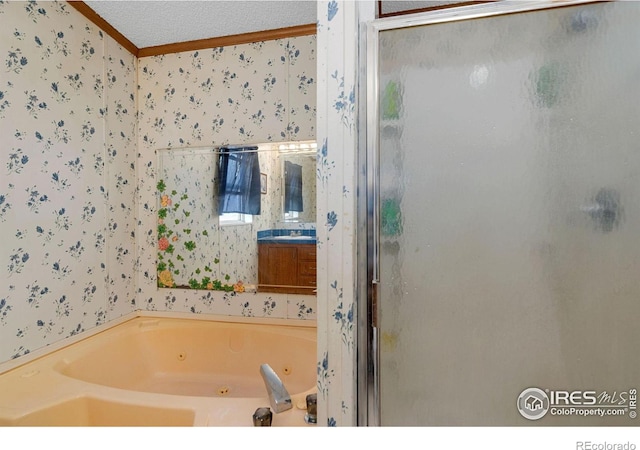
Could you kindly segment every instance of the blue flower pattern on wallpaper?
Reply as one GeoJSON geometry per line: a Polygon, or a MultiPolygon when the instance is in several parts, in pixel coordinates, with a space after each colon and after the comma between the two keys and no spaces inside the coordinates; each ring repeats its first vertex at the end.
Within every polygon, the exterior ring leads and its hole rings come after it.
{"type": "Polygon", "coordinates": [[[0,87],[0,119],[0,125],[6,147],[0,165],[7,175],[0,179],[0,228],[6,243],[0,250],[0,268],[8,281],[0,289],[0,338],[4,344],[0,361],[17,357],[139,309],[303,319],[315,319],[316,297],[280,294],[271,295],[172,291],[160,294],[156,287],[157,212],[156,197],[157,168],[156,149],[168,147],[315,139],[315,35],[146,58],[138,60],[64,2],[0,2],[0,16],[16,27],[1,30],[0,58],[5,65],[0,87]]]}
{"type": "Polygon", "coordinates": [[[331,284],[331,288],[336,292],[334,294],[336,299],[335,303],[337,304],[333,313],[333,318],[339,326],[341,331],[342,340],[349,351],[354,351],[354,345],[353,335],[354,317],[353,312],[354,308],[354,304],[352,303],[346,306],[343,301],[343,289],[338,287],[338,281],[336,280],[331,284]]]}
{"type": "Polygon", "coordinates": [[[317,363],[317,385],[318,391],[326,400],[329,390],[329,386],[333,377],[334,377],[335,373],[334,369],[331,369],[329,365],[329,355],[326,351],[323,356],[322,360],[317,363]]]}
{"type": "Polygon", "coordinates": [[[351,132],[353,132],[355,120],[354,118],[355,114],[355,87],[351,86],[349,90],[345,90],[344,77],[338,77],[338,71],[336,70],[331,76],[338,84],[338,98],[333,102],[333,106],[336,112],[340,115],[342,123],[351,132]]]}
{"type": "Polygon", "coordinates": [[[135,58],[92,25],[64,2],[0,2],[0,17],[14,26],[2,29],[0,54],[4,61],[4,71],[0,85],[0,126],[5,146],[0,162],[0,231],[6,240],[0,251],[0,270],[8,281],[0,289],[0,339],[3,343],[0,361],[19,356],[132,311],[135,296],[134,257],[135,219],[131,200],[135,194],[136,123],[135,112],[135,58]],[[109,85],[102,84],[104,73],[110,74],[109,85]],[[113,149],[112,154],[105,160],[105,148],[113,149]]]}
{"type": "Polygon", "coordinates": [[[317,170],[317,179],[320,185],[326,188],[332,171],[335,167],[335,161],[329,159],[328,152],[328,139],[325,138],[319,151],[317,155],[316,172],[317,170]]]}
{"type": "Polygon", "coordinates": [[[338,11],[338,5],[337,1],[333,0],[329,2],[328,1],[327,10],[327,21],[332,21],[332,20],[336,15],[338,11]]]}
{"type": "Polygon", "coordinates": [[[358,34],[359,26],[366,16],[374,11],[355,2],[329,0],[318,2],[318,45],[323,51],[318,60],[319,90],[327,94],[319,110],[318,143],[322,143],[317,156],[317,182],[321,195],[326,200],[317,214],[325,220],[324,227],[320,227],[318,245],[319,250],[318,267],[323,279],[318,280],[320,302],[326,306],[326,314],[319,326],[326,327],[325,334],[319,334],[319,354],[323,356],[318,362],[318,391],[324,401],[319,404],[319,414],[328,426],[355,425],[357,420],[354,414],[356,398],[352,376],[355,371],[355,302],[353,289],[342,289],[354,284],[354,261],[351,257],[357,225],[353,219],[357,216],[355,208],[356,174],[363,168],[357,167],[356,98],[355,87],[358,83],[358,70],[356,58],[359,42],[349,37],[358,34]]]}
{"type": "Polygon", "coordinates": [[[327,215],[327,221],[326,223],[328,232],[332,231],[337,224],[338,220],[337,215],[334,211],[330,211],[327,215]]]}
{"type": "MultiPolygon", "coordinates": [[[[145,174],[138,179],[138,201],[140,205],[140,238],[137,247],[141,275],[138,288],[144,309],[166,310],[165,302],[157,298],[158,200],[157,184],[162,176],[170,192],[175,190],[174,202],[184,195],[188,195],[190,217],[175,217],[182,222],[176,232],[185,235],[184,229],[190,229],[196,246],[183,261],[174,260],[173,277],[177,285],[185,284],[181,279],[202,281],[206,277],[228,283],[254,284],[257,280],[257,258],[255,240],[257,231],[272,228],[280,219],[272,205],[280,200],[280,181],[273,175],[276,162],[266,153],[260,153],[261,172],[269,174],[268,193],[262,197],[264,211],[272,211],[254,218],[254,224],[245,226],[220,227],[212,208],[216,197],[213,182],[215,160],[211,152],[207,155],[206,148],[226,144],[256,144],[282,141],[315,139],[316,108],[315,104],[316,36],[299,37],[143,58],[139,62],[139,99],[140,149],[138,165],[145,174]],[[162,149],[169,148],[200,147],[190,156],[162,149]],[[197,222],[209,224],[207,230],[201,230],[197,222]],[[160,156],[163,160],[161,175],[157,167],[160,156]],[[201,272],[190,275],[199,267],[201,272]],[[166,154],[174,154],[170,161],[166,154]],[[212,270],[205,274],[205,266],[212,270]]],[[[173,311],[231,315],[301,319],[315,319],[315,296],[272,295],[245,293],[235,295],[214,290],[204,295],[201,290],[175,290],[178,301],[169,303],[173,311]]]]}

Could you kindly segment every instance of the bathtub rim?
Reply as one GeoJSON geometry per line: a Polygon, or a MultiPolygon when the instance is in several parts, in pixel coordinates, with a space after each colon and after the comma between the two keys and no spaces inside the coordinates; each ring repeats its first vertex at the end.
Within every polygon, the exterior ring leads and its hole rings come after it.
{"type": "Polygon", "coordinates": [[[211,314],[198,314],[182,312],[137,310],[114,319],[73,336],[68,337],[56,342],[14,359],[0,363],[0,375],[6,373],[37,360],[57,351],[89,338],[132,320],[141,318],[156,319],[174,319],[251,324],[276,325],[294,327],[313,328],[317,329],[317,320],[301,319],[292,319],[257,317],[230,316],[211,314]]]}

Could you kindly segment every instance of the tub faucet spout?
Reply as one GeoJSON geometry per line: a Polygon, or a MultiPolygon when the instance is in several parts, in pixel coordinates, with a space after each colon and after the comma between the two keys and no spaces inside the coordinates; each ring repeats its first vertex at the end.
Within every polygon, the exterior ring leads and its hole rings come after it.
{"type": "Polygon", "coordinates": [[[266,387],[271,407],[277,414],[292,408],[292,403],[291,398],[283,383],[272,368],[267,364],[262,364],[260,368],[260,372],[266,387]]]}

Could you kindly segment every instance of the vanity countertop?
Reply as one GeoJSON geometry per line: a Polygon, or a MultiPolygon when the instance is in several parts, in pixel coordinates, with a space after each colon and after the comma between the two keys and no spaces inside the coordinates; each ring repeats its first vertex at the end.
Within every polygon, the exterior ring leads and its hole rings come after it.
{"type": "Polygon", "coordinates": [[[294,230],[286,229],[274,229],[270,230],[258,231],[257,240],[258,244],[264,243],[275,244],[316,244],[316,236],[315,229],[294,230]]]}
{"type": "Polygon", "coordinates": [[[257,239],[258,244],[264,243],[275,244],[316,244],[316,236],[276,236],[272,237],[266,237],[257,239]]]}

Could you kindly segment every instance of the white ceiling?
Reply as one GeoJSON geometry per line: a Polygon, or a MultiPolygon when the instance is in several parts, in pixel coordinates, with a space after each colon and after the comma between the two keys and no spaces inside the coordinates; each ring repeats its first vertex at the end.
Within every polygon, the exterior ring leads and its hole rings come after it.
{"type": "MultiPolygon", "coordinates": [[[[86,4],[130,41],[139,49],[149,47],[275,29],[317,23],[317,0],[96,0],[88,1],[84,0],[86,4]]],[[[386,14],[457,3],[464,0],[383,0],[381,12],[386,14]]],[[[345,0],[349,1],[371,1],[377,4],[377,0],[345,0]]]]}
{"type": "Polygon", "coordinates": [[[143,48],[174,43],[254,32],[308,24],[317,22],[317,0],[261,0],[255,1],[235,0],[231,1],[215,0],[188,1],[184,0],[125,0],[95,0],[84,2],[92,9],[138,48],[143,48]]]}

